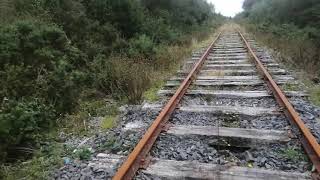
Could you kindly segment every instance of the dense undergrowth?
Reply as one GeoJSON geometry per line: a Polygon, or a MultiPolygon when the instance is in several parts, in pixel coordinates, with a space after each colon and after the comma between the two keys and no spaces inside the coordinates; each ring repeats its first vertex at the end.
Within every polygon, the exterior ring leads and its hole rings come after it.
{"type": "Polygon", "coordinates": [[[249,31],[254,33],[256,37],[271,47],[274,48],[281,53],[279,58],[288,65],[297,70],[307,72],[305,77],[317,83],[319,82],[320,72],[320,1],[316,0],[307,0],[303,1],[299,0],[245,0],[243,5],[244,11],[235,18],[244,25],[249,31]]]}
{"type": "MultiPolygon", "coordinates": [[[[222,21],[223,17],[214,13],[213,6],[202,0],[121,0],[117,1],[111,0],[3,0],[0,4],[0,102],[0,162],[13,162],[20,158],[21,153],[24,157],[30,157],[40,150],[41,155],[35,157],[37,162],[49,155],[41,150],[43,144],[55,138],[56,128],[75,129],[79,132],[86,130],[86,120],[93,116],[105,116],[107,121],[104,125],[107,129],[110,125],[109,118],[115,115],[116,104],[108,105],[107,99],[112,99],[118,102],[131,103],[139,103],[143,98],[144,92],[154,84],[158,84],[167,74],[178,66],[179,62],[189,52],[193,40],[199,41],[207,37],[222,21]]],[[[38,168],[42,164],[36,163],[38,168]]]]}

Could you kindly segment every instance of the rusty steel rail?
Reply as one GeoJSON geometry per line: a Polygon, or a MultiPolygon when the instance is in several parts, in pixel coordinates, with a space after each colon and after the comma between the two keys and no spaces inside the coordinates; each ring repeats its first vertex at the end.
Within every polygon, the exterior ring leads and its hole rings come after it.
{"type": "Polygon", "coordinates": [[[256,66],[259,71],[266,81],[268,86],[272,91],[279,105],[282,107],[285,114],[290,121],[290,123],[298,128],[302,135],[300,139],[306,152],[314,166],[315,170],[316,168],[317,173],[313,174],[314,179],[319,177],[320,169],[320,146],[317,141],[308,128],[301,119],[298,113],[297,113],[292,105],[279,87],[273,79],[269,72],[267,70],[256,55],[255,54],[247,41],[240,31],[238,31],[244,43],[245,43],[248,50],[253,57],[256,66]]]}
{"type": "Polygon", "coordinates": [[[126,160],[118,170],[113,178],[115,180],[123,180],[132,179],[138,169],[147,161],[146,158],[149,152],[157,138],[172,114],[177,107],[178,104],[182,98],[192,82],[198,73],[201,67],[208,56],[213,46],[219,37],[221,33],[221,31],[210,45],[200,59],[195,65],[179,87],[175,93],[170,99],[152,124],[148,129],[139,142],[135,147],[126,160]]]}

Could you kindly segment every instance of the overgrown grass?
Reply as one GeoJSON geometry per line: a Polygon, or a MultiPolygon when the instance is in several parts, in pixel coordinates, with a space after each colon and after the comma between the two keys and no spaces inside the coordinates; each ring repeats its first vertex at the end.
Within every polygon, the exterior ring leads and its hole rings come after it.
{"type": "Polygon", "coordinates": [[[94,98],[91,100],[83,100],[79,102],[79,107],[75,113],[68,115],[64,119],[60,120],[64,122],[60,124],[61,129],[67,133],[72,133],[73,135],[77,135],[81,136],[84,135],[88,135],[89,132],[90,134],[91,129],[89,129],[89,122],[92,118],[99,117],[113,117],[117,116],[118,112],[118,108],[120,105],[120,103],[115,101],[116,100],[102,98],[98,99],[99,98],[94,98]]]}
{"type": "Polygon", "coordinates": [[[164,81],[156,81],[153,86],[146,91],[144,93],[144,99],[145,99],[150,102],[154,102],[158,100],[159,98],[158,94],[157,93],[162,87],[164,85],[164,81]]]}
{"type": "Polygon", "coordinates": [[[114,128],[114,126],[116,122],[117,116],[107,116],[105,117],[104,117],[102,121],[101,128],[105,130],[111,129],[113,126],[114,128]]]}

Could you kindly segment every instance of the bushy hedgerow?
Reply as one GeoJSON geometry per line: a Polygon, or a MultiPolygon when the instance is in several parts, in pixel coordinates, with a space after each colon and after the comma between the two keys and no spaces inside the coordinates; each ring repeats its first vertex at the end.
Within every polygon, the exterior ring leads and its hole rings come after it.
{"type": "Polygon", "coordinates": [[[82,70],[78,68],[84,61],[84,56],[78,49],[72,46],[63,30],[56,26],[50,24],[31,21],[20,21],[0,28],[0,57],[1,61],[0,70],[0,81],[1,87],[0,91],[1,105],[0,119],[1,127],[0,133],[1,141],[1,150],[4,157],[8,148],[27,142],[34,143],[45,130],[49,129],[54,122],[56,117],[60,114],[71,111],[76,106],[78,94],[81,92],[81,85],[86,80],[86,75],[82,70]]]}
{"type": "Polygon", "coordinates": [[[76,99],[77,93],[76,87],[85,79],[84,74],[78,67],[85,63],[84,56],[77,48],[73,47],[64,32],[58,26],[28,21],[18,21],[16,24],[0,27],[0,39],[1,43],[0,52],[1,63],[0,70],[0,83],[3,85],[0,91],[0,95],[1,99],[5,98],[12,99],[19,99],[25,97],[35,97],[45,99],[48,104],[52,104],[59,112],[65,112],[72,108],[76,99]]]}

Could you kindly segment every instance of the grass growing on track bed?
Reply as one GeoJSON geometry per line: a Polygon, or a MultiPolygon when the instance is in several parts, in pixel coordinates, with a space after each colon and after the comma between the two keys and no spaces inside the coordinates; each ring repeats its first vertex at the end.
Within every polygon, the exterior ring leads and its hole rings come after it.
{"type": "Polygon", "coordinates": [[[117,116],[107,116],[103,118],[101,126],[103,130],[104,129],[105,130],[113,128],[116,122],[117,116]]]}

